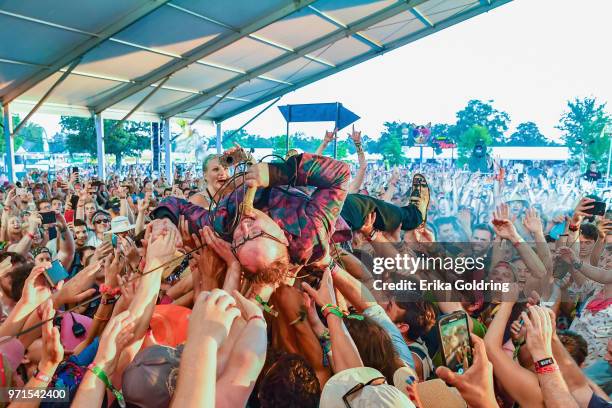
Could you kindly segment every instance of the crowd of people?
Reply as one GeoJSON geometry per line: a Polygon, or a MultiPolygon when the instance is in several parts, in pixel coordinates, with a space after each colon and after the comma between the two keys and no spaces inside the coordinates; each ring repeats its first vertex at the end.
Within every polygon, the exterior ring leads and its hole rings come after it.
{"type": "MultiPolygon", "coordinates": [[[[349,134],[357,150],[359,163],[347,163],[320,155],[335,135],[328,131],[317,152],[291,152],[268,163],[241,163],[239,148],[205,158],[200,171],[175,172],[174,181],[151,177],[132,169],[99,178],[69,168],[52,175],[38,174],[1,187],[0,256],[0,387],[66,390],[64,401],[21,398],[3,403],[11,407],[60,406],[83,407],[383,407],[607,407],[612,393],[612,223],[607,213],[593,215],[596,204],[610,200],[594,166],[582,171],[579,165],[496,161],[490,173],[473,172],[448,162],[417,163],[394,168],[366,162],[358,130],[349,134]],[[378,276],[372,271],[375,257],[422,256],[432,251],[452,252],[461,242],[486,262],[465,272],[471,279],[507,283],[509,290],[492,296],[473,290],[442,296],[434,291],[415,291],[414,296],[375,289],[374,278],[394,283],[407,277],[397,269],[378,276]],[[444,334],[444,343],[461,345],[461,370],[449,365],[440,337],[440,318],[459,313],[466,316],[466,327],[453,327],[444,334]]],[[[426,277],[440,271],[419,269],[412,278],[426,277]]]]}

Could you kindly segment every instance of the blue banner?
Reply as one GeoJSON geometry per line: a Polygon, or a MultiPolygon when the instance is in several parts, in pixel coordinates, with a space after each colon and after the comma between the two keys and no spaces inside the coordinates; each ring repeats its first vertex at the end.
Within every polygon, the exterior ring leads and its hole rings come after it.
{"type": "Polygon", "coordinates": [[[309,104],[287,105],[278,107],[281,113],[287,122],[313,122],[330,121],[336,123],[336,127],[340,130],[351,124],[361,118],[346,108],[340,103],[319,103],[317,104],[309,104]]]}

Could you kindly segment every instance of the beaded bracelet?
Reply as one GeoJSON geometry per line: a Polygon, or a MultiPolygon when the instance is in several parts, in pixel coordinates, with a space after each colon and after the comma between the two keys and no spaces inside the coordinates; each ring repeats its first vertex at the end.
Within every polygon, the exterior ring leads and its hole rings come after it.
{"type": "Polygon", "coordinates": [[[103,294],[107,294],[111,296],[116,296],[120,294],[121,292],[121,288],[119,287],[113,288],[105,284],[101,284],[99,290],[99,292],[103,294]]]}

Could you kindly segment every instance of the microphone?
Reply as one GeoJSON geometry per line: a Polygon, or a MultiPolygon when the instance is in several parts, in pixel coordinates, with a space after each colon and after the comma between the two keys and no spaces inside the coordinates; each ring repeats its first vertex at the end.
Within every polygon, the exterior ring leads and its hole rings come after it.
{"type": "Polygon", "coordinates": [[[253,205],[256,191],[256,187],[248,187],[248,188],[243,199],[243,201],[241,205],[241,209],[243,213],[247,213],[253,210],[254,209],[253,205]]]}

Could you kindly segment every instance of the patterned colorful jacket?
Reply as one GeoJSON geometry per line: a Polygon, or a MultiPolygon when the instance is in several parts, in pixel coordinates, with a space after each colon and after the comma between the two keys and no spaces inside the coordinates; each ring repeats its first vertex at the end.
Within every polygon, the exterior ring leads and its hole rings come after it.
{"type": "MultiPolygon", "coordinates": [[[[289,252],[292,263],[300,265],[310,265],[320,261],[327,255],[330,241],[339,242],[350,240],[351,232],[344,220],[338,220],[340,212],[347,194],[350,175],[349,166],[342,162],[326,157],[305,153],[290,157],[285,163],[270,163],[270,187],[257,190],[254,202],[254,207],[268,214],[283,230],[289,242],[289,252]],[[293,187],[311,186],[316,188],[310,196],[293,187]]],[[[204,226],[212,226],[226,241],[231,241],[232,237],[226,233],[235,219],[237,210],[244,196],[244,189],[240,187],[222,199],[213,212],[184,200],[173,197],[166,198],[153,213],[153,218],[169,218],[177,225],[180,214],[184,216],[193,232],[204,226]]]]}

